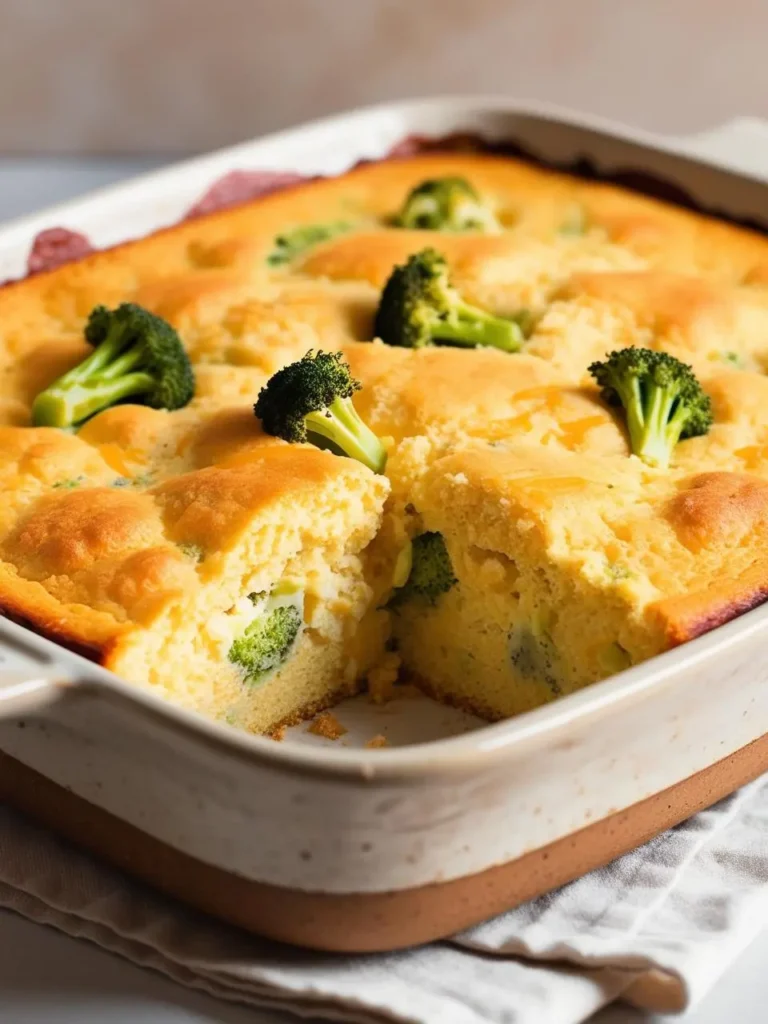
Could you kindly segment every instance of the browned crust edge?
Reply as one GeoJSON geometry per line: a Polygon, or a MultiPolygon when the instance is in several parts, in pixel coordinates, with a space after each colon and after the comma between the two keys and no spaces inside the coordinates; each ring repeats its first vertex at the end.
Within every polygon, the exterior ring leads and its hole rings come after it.
{"type": "MultiPolygon", "coordinates": [[[[371,165],[428,154],[437,156],[442,153],[457,152],[468,149],[463,135],[453,135],[437,140],[419,140],[419,148],[408,154],[397,154],[395,146],[392,152],[377,160],[361,159],[336,175],[310,175],[302,180],[273,189],[251,198],[223,205],[219,208],[202,214],[188,215],[143,235],[126,239],[113,245],[96,248],[82,256],[39,271],[29,272],[20,277],[0,282],[0,291],[27,284],[32,279],[42,279],[60,272],[75,264],[86,264],[99,259],[105,254],[114,254],[141,244],[147,240],[165,236],[181,229],[186,225],[228,216],[236,210],[267,202],[275,196],[304,190],[323,180],[330,180],[351,176],[371,165]]],[[[484,143],[479,137],[475,137],[474,152],[483,152],[490,156],[503,156],[484,143]]],[[[217,183],[214,177],[210,185],[217,183]]]]}
{"type": "MultiPolygon", "coordinates": [[[[70,628],[60,619],[48,618],[38,614],[34,602],[16,601],[4,593],[0,607],[0,615],[30,630],[39,636],[57,643],[89,660],[108,668],[110,654],[119,641],[119,633],[113,638],[100,645],[89,640],[85,635],[70,628]]],[[[346,697],[350,697],[361,691],[363,684],[353,685],[344,683],[324,697],[307,705],[276,723],[266,732],[269,737],[277,738],[282,729],[304,723],[320,712],[334,706],[346,697]]]]}
{"type": "Polygon", "coordinates": [[[207,213],[185,216],[148,234],[95,250],[81,257],[45,270],[30,273],[0,283],[0,290],[23,284],[31,278],[52,274],[73,263],[85,262],[106,252],[117,252],[150,238],[164,235],[187,223],[224,215],[233,210],[268,200],[272,196],[302,189],[327,178],[347,176],[372,164],[403,160],[419,156],[466,152],[484,153],[490,156],[513,158],[548,171],[571,175],[578,179],[608,184],[738,227],[753,234],[768,235],[768,222],[762,223],[754,219],[728,216],[721,210],[708,208],[695,200],[685,189],[657,175],[635,169],[620,168],[611,172],[600,172],[594,162],[582,156],[570,161],[547,161],[514,139],[490,140],[478,133],[457,131],[443,136],[432,137],[420,134],[407,135],[379,159],[362,158],[337,175],[310,175],[300,181],[273,189],[252,198],[225,205],[207,213]]]}
{"type": "Polygon", "coordinates": [[[253,881],[206,864],[155,839],[70,792],[12,758],[0,752],[0,797],[11,805],[131,875],[204,912],[267,938],[326,951],[352,953],[380,952],[417,945],[443,938],[556,888],[608,862],[712,804],[763,773],[768,765],[768,734],[726,758],[655,795],[516,859],[470,876],[404,890],[370,894],[332,894],[284,888],[253,881]]]}
{"type": "Polygon", "coordinates": [[[0,615],[42,637],[57,643],[66,649],[82,656],[100,665],[104,665],[115,642],[99,643],[91,639],[83,632],[71,627],[60,617],[48,617],[40,613],[34,603],[21,600],[6,591],[0,600],[0,615]]]}
{"type": "Polygon", "coordinates": [[[85,264],[99,259],[105,254],[119,253],[125,250],[141,244],[150,239],[164,236],[181,229],[187,225],[227,215],[237,209],[267,201],[276,194],[283,194],[304,188],[322,179],[323,176],[312,176],[298,182],[280,187],[243,201],[230,204],[209,212],[193,216],[184,216],[177,221],[171,222],[143,235],[126,239],[113,245],[97,248],[81,257],[63,262],[46,269],[27,273],[20,277],[7,280],[0,283],[0,292],[27,284],[32,280],[43,279],[63,271],[75,264],[85,264]]]}
{"type": "Polygon", "coordinates": [[[482,719],[488,722],[502,721],[504,717],[480,700],[475,700],[446,693],[419,674],[404,671],[401,680],[403,684],[412,684],[428,697],[440,703],[454,708],[482,719]]]}
{"type": "Polygon", "coordinates": [[[362,683],[356,684],[344,684],[322,698],[304,706],[302,708],[281,720],[269,729],[267,736],[278,741],[282,738],[281,734],[284,729],[299,725],[308,721],[321,712],[332,708],[346,698],[353,697],[362,691],[362,683]]]}
{"type": "Polygon", "coordinates": [[[731,581],[714,581],[709,588],[665,599],[656,603],[649,608],[649,615],[662,623],[670,646],[681,645],[733,620],[764,603],[768,598],[768,555],[764,555],[731,581]]]}

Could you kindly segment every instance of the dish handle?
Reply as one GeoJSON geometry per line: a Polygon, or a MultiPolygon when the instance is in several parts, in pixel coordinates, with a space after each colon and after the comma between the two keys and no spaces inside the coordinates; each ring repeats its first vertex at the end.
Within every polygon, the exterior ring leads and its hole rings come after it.
{"type": "Polygon", "coordinates": [[[701,133],[683,137],[677,140],[679,147],[692,156],[727,167],[738,172],[764,179],[768,178],[768,121],[755,117],[739,117],[701,133]]]}
{"type": "Polygon", "coordinates": [[[0,664],[0,720],[13,719],[33,714],[57,700],[72,684],[61,671],[53,669],[16,669],[8,668],[0,664]]]}

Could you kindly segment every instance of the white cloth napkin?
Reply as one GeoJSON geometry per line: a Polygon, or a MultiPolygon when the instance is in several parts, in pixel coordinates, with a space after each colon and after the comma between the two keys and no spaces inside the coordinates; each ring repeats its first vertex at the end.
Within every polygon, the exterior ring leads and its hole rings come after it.
{"type": "Polygon", "coordinates": [[[105,866],[6,809],[0,808],[0,905],[77,937],[85,938],[136,963],[159,970],[179,982],[229,1000],[285,1010],[300,1015],[367,1024],[389,1021],[423,1024],[576,1024],[617,998],[658,1011],[681,1010],[698,1000],[762,927],[768,916],[768,775],[636,851],[570,885],[442,943],[403,953],[344,957],[301,951],[261,940],[192,912],[105,866]]]}

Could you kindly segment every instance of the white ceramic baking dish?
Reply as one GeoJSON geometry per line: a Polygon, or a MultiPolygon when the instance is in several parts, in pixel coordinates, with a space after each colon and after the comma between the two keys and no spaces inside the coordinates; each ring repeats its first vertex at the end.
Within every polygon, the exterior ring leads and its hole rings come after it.
{"type": "MultiPolygon", "coordinates": [[[[405,701],[376,711],[362,699],[339,713],[358,725],[340,745],[292,731],[283,743],[240,733],[178,709],[12,623],[0,620],[0,795],[141,877],[211,912],[275,938],[335,950],[387,949],[440,937],[574,877],[714,801],[768,766],[768,607],[761,607],[675,651],[514,720],[487,726],[426,702],[405,701]],[[370,751],[353,744],[382,730],[408,744],[370,751]]],[[[734,216],[768,220],[768,124],[746,119],[688,139],[664,138],[506,99],[452,98],[389,105],[345,114],[170,168],[8,225],[0,231],[0,278],[21,273],[33,234],[56,224],[84,231],[100,246],[174,222],[217,176],[229,170],[259,168],[334,173],[362,158],[378,157],[411,132],[437,136],[464,130],[494,138],[516,140],[548,162],[588,157],[601,171],[640,170],[676,184],[705,206],[734,216]]]]}

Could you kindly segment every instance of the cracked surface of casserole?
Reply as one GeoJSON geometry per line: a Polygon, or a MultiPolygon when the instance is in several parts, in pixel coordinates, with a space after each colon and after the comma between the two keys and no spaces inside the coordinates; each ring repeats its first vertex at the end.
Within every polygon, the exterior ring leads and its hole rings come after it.
{"type": "Polygon", "coordinates": [[[429,692],[494,718],[517,713],[628,667],[734,617],[768,597],[768,238],[624,190],[546,171],[509,158],[476,153],[435,153],[365,165],[337,178],[309,182],[160,232],[0,288],[0,604],[10,615],[176,701],[245,728],[265,732],[353,691],[394,644],[406,671],[429,692]],[[196,398],[176,413],[120,404],[90,419],[76,434],[28,425],[33,396],[87,353],[82,324],[94,305],[135,301],[170,321],[178,330],[196,370],[196,398]],[[442,347],[409,350],[372,341],[372,323],[381,288],[394,266],[427,245],[443,252],[463,297],[503,317],[528,310],[534,326],[520,354],[442,347]],[[390,449],[386,478],[351,460],[263,435],[251,407],[270,374],[312,349],[342,351],[364,386],[354,405],[390,449]],[[652,469],[630,454],[623,421],[600,398],[586,368],[609,351],[631,345],[664,350],[691,365],[713,402],[714,424],[708,434],[678,443],[668,469],[652,469]],[[443,175],[463,175],[492,204],[504,230],[490,234],[402,230],[389,221],[413,185],[443,175]],[[300,598],[301,630],[290,660],[258,686],[248,682],[226,652],[254,615],[252,594],[270,593],[287,579],[300,598]],[[434,604],[415,601],[384,608],[406,540],[428,530],[443,534],[457,583],[434,604]],[[278,234],[293,226],[343,220],[351,229],[277,268],[266,260],[278,234]]]}

